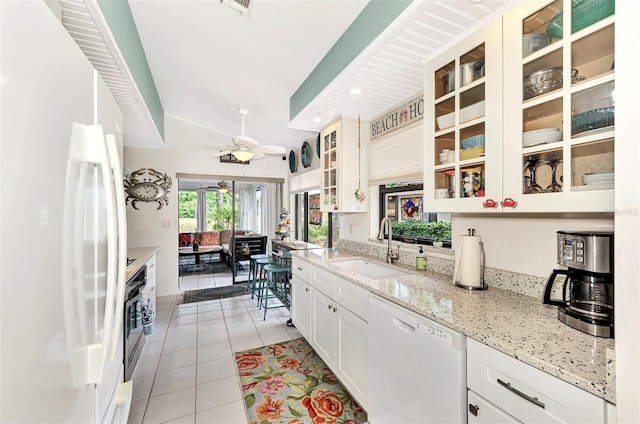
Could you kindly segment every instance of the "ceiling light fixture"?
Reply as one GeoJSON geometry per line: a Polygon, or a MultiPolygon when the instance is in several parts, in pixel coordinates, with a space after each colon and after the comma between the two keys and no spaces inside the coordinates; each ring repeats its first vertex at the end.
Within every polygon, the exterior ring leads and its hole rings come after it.
{"type": "Polygon", "coordinates": [[[362,89],[357,87],[354,87],[350,89],[350,94],[355,95],[357,95],[361,93],[362,91],[362,89]]]}
{"type": "Polygon", "coordinates": [[[226,193],[229,191],[228,184],[228,183],[223,180],[222,180],[218,182],[217,187],[217,191],[221,193],[226,193]]]}
{"type": "Polygon", "coordinates": [[[254,154],[254,153],[250,151],[244,146],[238,146],[240,147],[236,150],[232,151],[232,155],[238,160],[242,162],[244,162],[248,161],[253,158],[254,154]]]}
{"type": "Polygon", "coordinates": [[[315,123],[319,123],[322,122],[322,118],[318,117],[315,117],[311,120],[315,123]]]}

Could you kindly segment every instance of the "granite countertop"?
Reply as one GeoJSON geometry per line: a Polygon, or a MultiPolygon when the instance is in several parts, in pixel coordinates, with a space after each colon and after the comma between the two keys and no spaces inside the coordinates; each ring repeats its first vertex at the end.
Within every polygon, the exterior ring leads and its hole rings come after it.
{"type": "Polygon", "coordinates": [[[285,241],[278,239],[271,239],[271,242],[278,245],[283,246],[290,250],[296,250],[319,249],[324,249],[324,247],[320,246],[310,243],[302,241],[297,240],[291,241],[285,241]]]}
{"type": "Polygon", "coordinates": [[[557,307],[542,304],[542,300],[490,286],[486,291],[470,291],[454,286],[450,276],[433,272],[421,271],[402,265],[390,265],[407,271],[406,276],[372,280],[357,274],[345,271],[333,264],[341,260],[364,258],[372,262],[383,263],[376,259],[343,249],[325,249],[321,250],[299,250],[292,254],[367,289],[371,292],[435,321],[563,380],[610,402],[615,404],[615,380],[611,366],[607,367],[607,362],[613,361],[614,340],[589,336],[562,323],[557,318],[557,307]]]}
{"type": "Polygon", "coordinates": [[[127,267],[126,272],[126,277],[127,281],[146,263],[148,259],[152,257],[160,248],[156,246],[151,246],[147,247],[129,248],[127,250],[127,257],[136,259],[137,260],[127,267]]]}

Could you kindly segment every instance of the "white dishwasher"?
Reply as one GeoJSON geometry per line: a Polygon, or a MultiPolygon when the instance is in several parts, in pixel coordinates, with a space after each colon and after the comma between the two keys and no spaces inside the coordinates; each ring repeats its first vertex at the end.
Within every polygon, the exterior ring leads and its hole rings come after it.
{"type": "Polygon", "coordinates": [[[375,295],[370,295],[368,309],[368,367],[370,371],[368,381],[368,419],[371,424],[446,423],[466,423],[466,340],[465,336],[375,295]]]}

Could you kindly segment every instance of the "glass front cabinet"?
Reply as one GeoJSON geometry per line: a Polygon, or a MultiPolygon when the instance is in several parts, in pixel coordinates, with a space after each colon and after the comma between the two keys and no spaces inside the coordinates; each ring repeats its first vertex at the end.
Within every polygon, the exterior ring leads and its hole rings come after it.
{"type": "MultiPolygon", "coordinates": [[[[491,34],[484,34],[485,76],[465,86],[465,51],[473,52],[466,43],[451,62],[463,81],[448,83],[449,71],[443,61],[424,67],[433,85],[432,92],[435,119],[433,132],[426,131],[427,150],[430,150],[426,169],[434,178],[431,190],[437,210],[477,212],[481,211],[534,212],[612,211],[614,190],[614,117],[615,113],[614,2],[610,0],[528,1],[518,5],[502,17],[502,64],[501,87],[493,88],[491,34]],[[481,83],[484,77],[485,110],[484,119],[467,121],[465,94],[481,83]],[[440,129],[438,122],[448,101],[454,110],[453,126],[440,129]],[[484,125],[484,159],[467,159],[467,149],[477,149],[481,155],[479,135],[482,131],[484,125]],[[447,148],[454,151],[454,162],[441,164],[441,151],[447,148]]],[[[474,35],[472,45],[482,46],[474,35]]]]}
{"type": "Polygon", "coordinates": [[[359,133],[366,134],[366,127],[364,132],[358,132],[358,121],[344,117],[331,124],[321,131],[321,148],[320,153],[321,157],[322,183],[320,207],[323,212],[365,212],[365,204],[357,199],[354,194],[358,186],[360,168],[357,163],[360,157],[358,153],[359,133]]]}
{"type": "Polygon", "coordinates": [[[487,198],[499,198],[502,191],[501,172],[502,138],[502,42],[501,21],[496,21],[425,65],[424,91],[425,107],[425,196],[432,211],[456,212],[480,209],[487,198]]]}

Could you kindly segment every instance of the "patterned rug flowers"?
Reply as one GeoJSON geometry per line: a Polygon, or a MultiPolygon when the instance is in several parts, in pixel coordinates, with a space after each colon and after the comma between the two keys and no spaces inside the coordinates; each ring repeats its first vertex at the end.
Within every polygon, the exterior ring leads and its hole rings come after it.
{"type": "Polygon", "coordinates": [[[296,424],[310,423],[315,424],[358,424],[366,422],[367,417],[365,412],[356,402],[341,384],[332,372],[303,338],[293,340],[234,354],[240,377],[247,416],[251,424],[279,423],[296,424]]]}

